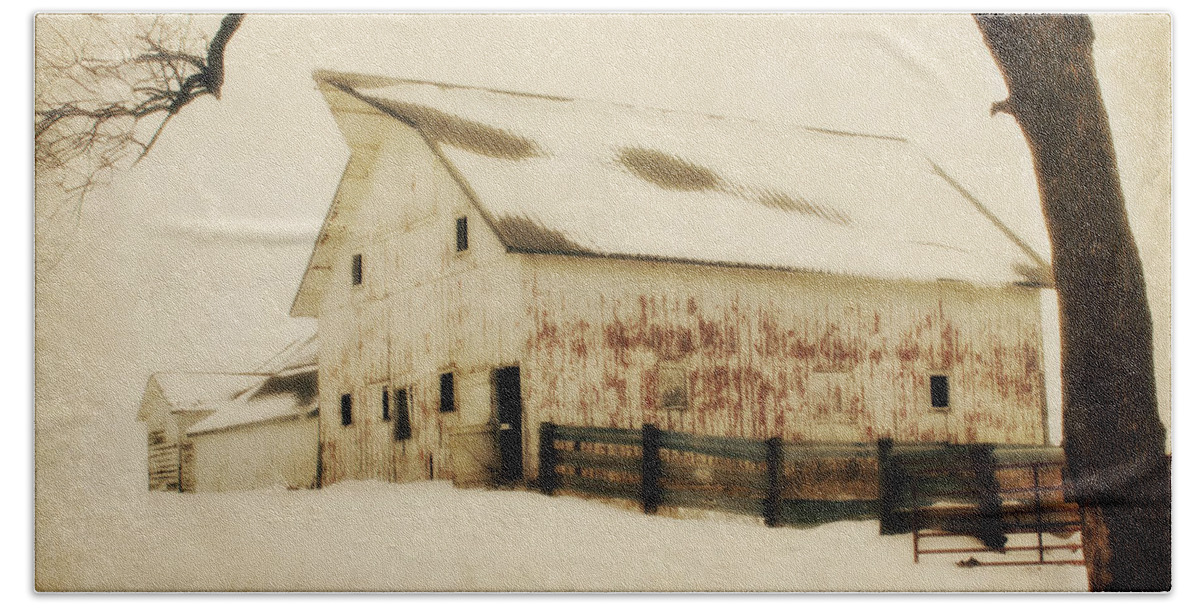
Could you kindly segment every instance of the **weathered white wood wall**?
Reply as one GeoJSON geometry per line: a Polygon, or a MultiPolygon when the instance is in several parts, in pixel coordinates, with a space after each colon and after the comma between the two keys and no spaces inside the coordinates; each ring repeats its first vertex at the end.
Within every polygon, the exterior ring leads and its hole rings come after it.
{"type": "Polygon", "coordinates": [[[321,304],[319,317],[321,438],[324,482],[332,483],[342,479],[380,479],[398,481],[435,477],[467,482],[484,479],[490,463],[487,426],[492,416],[491,371],[497,366],[517,363],[519,354],[517,298],[520,286],[519,264],[505,252],[455,181],[416,131],[394,120],[363,114],[354,119],[362,132],[352,140],[352,155],[337,194],[342,213],[353,213],[321,304]],[[383,421],[381,396],[385,386],[393,395],[396,388],[408,388],[413,439],[402,441],[393,440],[393,421],[383,421]],[[457,412],[439,413],[439,375],[454,372],[457,412]],[[466,252],[455,252],[455,219],[467,216],[470,246],[466,252]],[[347,427],[340,423],[340,399],[343,394],[353,395],[353,422],[347,427]],[[352,255],[363,256],[363,285],[351,285],[352,255]]]}
{"type": "Polygon", "coordinates": [[[209,412],[195,411],[171,412],[172,405],[167,399],[156,379],[151,378],[140,409],[145,413],[144,421],[147,428],[148,484],[149,490],[194,492],[194,466],[191,443],[185,430],[206,416],[209,412]]]}
{"type": "Polygon", "coordinates": [[[264,422],[205,433],[190,436],[194,461],[195,490],[200,492],[213,491],[231,491],[280,486],[291,488],[308,488],[315,485],[317,470],[317,420],[313,417],[304,416],[286,420],[264,422]]]}
{"type": "Polygon", "coordinates": [[[147,461],[148,489],[154,491],[179,491],[179,443],[181,436],[175,418],[170,413],[170,406],[156,380],[152,378],[148,384],[140,410],[145,413],[144,421],[147,431],[147,461]]]}
{"type": "MultiPolygon", "coordinates": [[[[546,256],[525,256],[523,285],[532,327],[521,362],[529,429],[546,420],[562,424],[632,428],[651,422],[665,429],[699,434],[818,441],[871,441],[885,436],[898,441],[1045,443],[1045,400],[1039,291],[1020,287],[984,288],[955,283],[911,283],[693,265],[546,256]],[[658,385],[663,364],[685,371],[689,391],[686,409],[661,409],[658,385]],[[929,376],[949,376],[949,408],[931,407],[929,376]]],[[[526,442],[526,459],[536,458],[536,443],[526,442]]]]}

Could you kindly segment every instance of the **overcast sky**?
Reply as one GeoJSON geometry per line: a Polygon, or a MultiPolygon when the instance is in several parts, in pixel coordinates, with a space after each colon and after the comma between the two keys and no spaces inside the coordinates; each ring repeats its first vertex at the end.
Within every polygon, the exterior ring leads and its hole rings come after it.
{"type": "MultiPolygon", "coordinates": [[[[287,312],[349,152],[310,76],[314,69],[327,68],[610,101],[908,137],[1048,258],[1046,237],[1027,146],[1010,116],[988,116],[990,104],[1005,97],[1004,83],[969,16],[817,16],[279,16],[249,15],[228,48],[224,96],[193,103],[168,127],[151,156],[88,199],[70,250],[36,285],[38,419],[86,415],[102,429],[133,423],[133,416],[148,374],[156,370],[245,370],[314,328],[312,321],[288,319],[287,312]]],[[[1105,16],[1095,18],[1097,70],[1113,130],[1130,219],[1144,261],[1154,317],[1160,400],[1165,408],[1170,392],[1170,22],[1159,17],[1105,16]]]]}

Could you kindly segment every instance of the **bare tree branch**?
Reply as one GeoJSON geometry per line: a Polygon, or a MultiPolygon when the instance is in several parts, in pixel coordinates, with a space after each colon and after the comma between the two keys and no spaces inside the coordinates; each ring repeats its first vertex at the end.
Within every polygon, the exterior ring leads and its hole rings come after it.
{"type": "Polygon", "coordinates": [[[114,170],[130,166],[148,155],[173,117],[193,101],[209,94],[219,99],[224,80],[226,47],[242,22],[243,14],[226,14],[210,41],[186,19],[156,18],[149,22],[136,17],[89,16],[85,17],[39,16],[35,41],[35,166],[39,208],[35,228],[40,252],[45,231],[62,222],[64,215],[79,214],[84,198],[114,170]]]}

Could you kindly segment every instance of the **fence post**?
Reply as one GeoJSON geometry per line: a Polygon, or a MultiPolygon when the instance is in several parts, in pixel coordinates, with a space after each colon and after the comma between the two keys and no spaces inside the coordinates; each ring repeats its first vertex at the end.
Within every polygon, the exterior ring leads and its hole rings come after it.
{"type": "Polygon", "coordinates": [[[763,505],[763,515],[766,525],[770,527],[777,527],[780,522],[782,468],[782,440],[778,437],[772,437],[765,442],[767,454],[767,493],[763,505]]]}
{"type": "Polygon", "coordinates": [[[1002,506],[996,474],[996,463],[994,453],[994,447],[990,444],[974,444],[968,447],[968,454],[975,477],[975,489],[977,493],[977,505],[979,512],[977,536],[990,550],[1002,550],[1008,541],[1005,532],[1006,525],[1003,519],[1002,506]]]}
{"type": "Polygon", "coordinates": [[[896,513],[900,499],[901,485],[901,480],[891,460],[891,453],[895,444],[891,438],[882,438],[877,441],[878,451],[879,491],[878,505],[880,524],[880,535],[903,533],[903,528],[896,513]]]}
{"type": "Polygon", "coordinates": [[[557,453],[554,446],[556,431],[556,425],[551,422],[544,422],[540,425],[539,440],[538,485],[541,492],[547,495],[552,495],[559,485],[559,477],[556,469],[558,462],[557,453]]]}
{"type": "Polygon", "coordinates": [[[661,480],[662,470],[660,454],[661,440],[661,432],[654,424],[644,424],[642,428],[642,472],[641,495],[644,513],[653,515],[662,501],[662,495],[661,480]]]}

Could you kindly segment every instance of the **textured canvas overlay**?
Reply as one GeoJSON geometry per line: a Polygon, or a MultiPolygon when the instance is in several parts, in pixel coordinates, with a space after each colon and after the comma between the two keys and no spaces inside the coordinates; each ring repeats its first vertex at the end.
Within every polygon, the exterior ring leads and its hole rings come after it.
{"type": "Polygon", "coordinates": [[[46,14],[35,17],[35,586],[42,591],[1155,591],[1170,589],[1171,317],[1171,23],[1168,15],[770,14],[738,15],[92,15],[46,14]]]}

